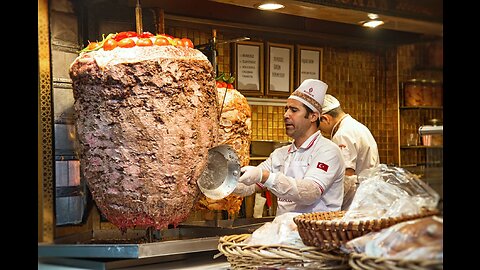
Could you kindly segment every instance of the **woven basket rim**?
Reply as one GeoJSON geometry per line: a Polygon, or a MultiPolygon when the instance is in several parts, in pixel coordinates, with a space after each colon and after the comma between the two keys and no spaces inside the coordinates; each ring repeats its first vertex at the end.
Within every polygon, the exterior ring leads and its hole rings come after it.
{"type": "Polygon", "coordinates": [[[443,260],[426,259],[410,260],[400,259],[381,257],[369,256],[363,253],[352,253],[351,252],[350,257],[354,259],[361,259],[365,260],[366,259],[378,261],[388,261],[397,263],[400,262],[419,263],[424,263],[426,262],[438,264],[443,264],[443,260]]]}
{"type": "MultiPolygon", "coordinates": [[[[353,229],[362,225],[367,224],[375,223],[386,224],[393,222],[397,223],[400,221],[404,221],[416,218],[419,218],[427,216],[435,215],[439,213],[439,209],[423,209],[420,213],[414,214],[406,214],[398,216],[390,217],[368,219],[358,220],[351,220],[347,222],[338,219],[334,220],[318,219],[311,219],[310,217],[318,214],[323,212],[318,212],[306,213],[299,215],[293,218],[295,223],[298,225],[298,223],[306,223],[312,225],[322,225],[330,227],[337,227],[353,229]]],[[[337,214],[342,216],[347,212],[343,210],[341,211],[336,211],[327,212],[325,213],[332,213],[337,214]]]]}
{"type": "Polygon", "coordinates": [[[236,234],[232,235],[226,235],[219,238],[218,250],[226,256],[231,258],[244,257],[250,257],[259,260],[265,259],[270,260],[274,259],[299,261],[306,260],[323,260],[344,261],[348,255],[340,253],[337,254],[333,253],[328,253],[318,247],[310,246],[301,248],[293,246],[283,245],[249,245],[242,242],[248,238],[252,234],[236,234]],[[270,253],[265,253],[264,251],[268,251],[270,253]]]}
{"type": "Polygon", "coordinates": [[[419,213],[411,215],[403,215],[396,217],[362,220],[357,220],[345,221],[337,220],[333,221],[328,218],[342,217],[346,211],[316,212],[302,214],[294,217],[293,219],[298,228],[299,235],[306,246],[317,246],[324,250],[339,248],[341,244],[363,235],[372,231],[378,231],[398,223],[406,221],[439,214],[438,209],[425,209],[419,213]],[[326,218],[324,219],[317,219],[319,218],[326,218]]]}
{"type": "Polygon", "coordinates": [[[309,246],[301,248],[293,246],[276,244],[272,245],[259,245],[261,244],[254,245],[250,245],[243,243],[241,243],[245,240],[252,234],[237,234],[221,236],[219,239],[220,244],[224,243],[228,243],[244,249],[259,249],[263,250],[270,249],[279,249],[279,248],[295,250],[303,252],[316,251],[320,251],[318,252],[324,253],[324,251],[322,251],[316,247],[312,246],[309,246]],[[242,242],[236,242],[231,241],[232,238],[237,238],[242,239],[242,242]]]}

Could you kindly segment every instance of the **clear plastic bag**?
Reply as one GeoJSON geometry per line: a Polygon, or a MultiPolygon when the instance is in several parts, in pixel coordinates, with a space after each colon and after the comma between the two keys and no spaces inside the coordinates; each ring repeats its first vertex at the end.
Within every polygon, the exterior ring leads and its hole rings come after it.
{"type": "Polygon", "coordinates": [[[435,216],[428,217],[402,222],[377,232],[372,232],[360,237],[351,240],[340,248],[343,252],[348,253],[356,252],[365,254],[366,256],[387,258],[391,259],[414,260],[443,260],[443,218],[435,216]]]}
{"type": "Polygon", "coordinates": [[[358,176],[358,180],[359,184],[354,197],[348,210],[342,218],[342,221],[375,219],[417,214],[421,213],[423,208],[431,209],[435,209],[439,200],[439,194],[421,180],[415,175],[402,168],[388,166],[383,163],[373,168],[362,171],[358,176]]]}
{"type": "Polygon", "coordinates": [[[436,208],[440,198],[439,194],[423,181],[416,175],[403,168],[391,166],[387,166],[386,164],[379,164],[378,166],[362,171],[358,177],[358,182],[360,183],[364,180],[374,177],[378,177],[387,183],[397,186],[406,191],[409,196],[414,200],[417,205],[431,209],[436,208]]]}
{"type": "Polygon", "coordinates": [[[281,215],[275,217],[275,219],[271,222],[267,222],[263,225],[254,231],[249,238],[245,239],[244,243],[250,245],[285,245],[292,246],[300,248],[306,248],[298,232],[297,226],[293,220],[293,218],[301,214],[301,213],[292,212],[288,212],[281,215]]]}

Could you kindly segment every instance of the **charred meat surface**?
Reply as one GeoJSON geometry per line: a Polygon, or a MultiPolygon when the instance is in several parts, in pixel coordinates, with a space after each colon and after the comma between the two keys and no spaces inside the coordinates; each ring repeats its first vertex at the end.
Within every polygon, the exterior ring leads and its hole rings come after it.
{"type": "Polygon", "coordinates": [[[97,206],[107,219],[122,230],[139,226],[163,229],[171,224],[175,226],[186,219],[199,197],[200,192],[196,181],[206,166],[208,159],[208,150],[215,145],[218,129],[218,107],[213,68],[207,58],[199,50],[169,46],[154,46],[150,47],[118,48],[108,52],[101,50],[80,54],[70,67],[70,76],[73,82],[75,118],[80,145],[80,159],[82,171],[97,206]]]}

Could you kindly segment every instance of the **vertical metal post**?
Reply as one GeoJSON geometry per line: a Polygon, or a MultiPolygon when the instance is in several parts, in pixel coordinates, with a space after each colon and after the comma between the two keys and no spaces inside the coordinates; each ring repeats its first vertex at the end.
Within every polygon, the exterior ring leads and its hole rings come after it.
{"type": "Polygon", "coordinates": [[[212,38],[210,46],[210,49],[212,53],[212,64],[215,72],[215,76],[217,76],[218,73],[217,62],[216,46],[217,40],[217,33],[216,29],[212,29],[212,38]]]}
{"type": "Polygon", "coordinates": [[[139,34],[143,33],[142,16],[142,10],[140,4],[140,0],[137,0],[135,9],[136,21],[136,29],[137,35],[141,35],[139,34]]]}
{"type": "Polygon", "coordinates": [[[154,11],[154,12],[156,19],[156,34],[165,34],[164,14],[164,10],[159,8],[155,8],[154,11]]]}

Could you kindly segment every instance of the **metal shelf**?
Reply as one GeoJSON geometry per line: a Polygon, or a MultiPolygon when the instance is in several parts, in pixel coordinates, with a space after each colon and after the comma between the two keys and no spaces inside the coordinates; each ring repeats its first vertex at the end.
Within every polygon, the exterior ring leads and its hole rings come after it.
{"type": "Polygon", "coordinates": [[[443,145],[437,146],[422,146],[424,145],[413,146],[401,145],[400,148],[403,149],[442,149],[443,147],[443,145]]]}
{"type": "Polygon", "coordinates": [[[401,105],[400,110],[429,110],[427,109],[434,110],[443,110],[443,106],[402,106],[401,105]]]}
{"type": "MultiPolygon", "coordinates": [[[[439,72],[443,72],[443,67],[439,67],[423,66],[415,66],[413,69],[416,71],[422,71],[439,72]]],[[[440,82],[438,83],[442,83],[444,82],[440,82]]]]}

